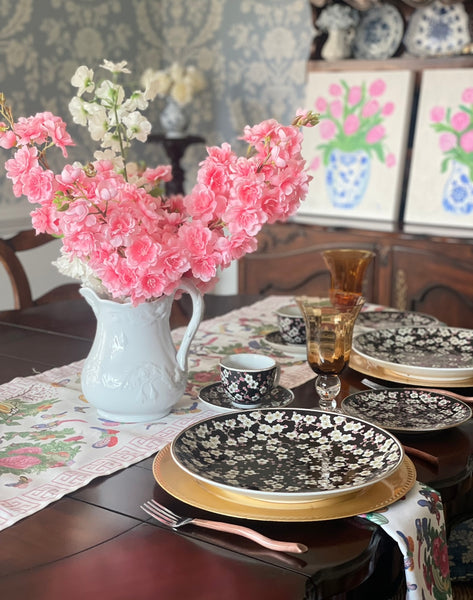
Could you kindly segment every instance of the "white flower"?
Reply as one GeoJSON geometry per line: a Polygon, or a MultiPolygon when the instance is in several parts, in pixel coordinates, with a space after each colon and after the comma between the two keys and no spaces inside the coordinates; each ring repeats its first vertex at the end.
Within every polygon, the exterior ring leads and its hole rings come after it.
{"type": "Polygon", "coordinates": [[[69,255],[61,247],[61,254],[57,260],[52,263],[58,270],[62,274],[71,278],[80,280],[84,286],[89,287],[99,294],[109,296],[108,292],[101,282],[101,281],[84,261],[78,257],[69,255]]]}
{"type": "Polygon", "coordinates": [[[142,142],[145,142],[148,136],[151,131],[151,124],[139,111],[135,111],[123,117],[122,121],[126,128],[126,134],[129,139],[137,139],[142,142]]]}
{"type": "Polygon", "coordinates": [[[77,96],[73,97],[69,103],[69,110],[73,118],[73,122],[80,125],[85,126],[87,125],[88,113],[85,107],[85,103],[77,96]]]}
{"type": "Polygon", "coordinates": [[[184,67],[177,63],[173,63],[171,66],[164,70],[153,71],[152,69],[148,69],[142,74],[141,83],[145,88],[144,96],[146,100],[151,100],[158,96],[163,97],[170,96],[178,103],[182,105],[188,104],[196,93],[202,91],[205,87],[205,81],[201,73],[194,66],[184,67]]]}
{"type": "Polygon", "coordinates": [[[103,68],[112,72],[113,73],[131,73],[131,72],[127,67],[126,69],[127,61],[122,61],[119,63],[113,63],[113,62],[106,59],[104,59],[103,65],[99,65],[103,68]]]}
{"type": "Polygon", "coordinates": [[[94,88],[94,83],[93,79],[94,75],[94,71],[86,66],[82,64],[76,71],[71,80],[72,86],[79,88],[77,94],[80,98],[84,92],[92,92],[94,88]]]}
{"type": "Polygon", "coordinates": [[[106,110],[102,107],[98,105],[89,105],[91,110],[89,114],[88,123],[88,129],[93,140],[96,141],[100,141],[108,130],[109,126],[106,110]]]}
{"type": "Polygon", "coordinates": [[[172,83],[171,79],[167,73],[163,71],[153,71],[152,69],[148,69],[142,74],[141,83],[145,88],[144,95],[145,99],[150,101],[154,99],[157,95],[164,96],[168,94],[172,83]]]}
{"type": "Polygon", "coordinates": [[[123,86],[112,83],[110,80],[104,80],[96,90],[96,96],[101,100],[103,105],[110,108],[114,106],[122,104],[125,97],[125,92],[123,86]]]}
{"type": "Polygon", "coordinates": [[[124,161],[122,156],[114,151],[110,149],[106,149],[102,151],[100,150],[95,151],[93,155],[95,160],[104,160],[109,161],[114,165],[114,170],[119,171],[123,170],[125,165],[124,166],[124,161]]]}
{"type": "Polygon", "coordinates": [[[149,104],[145,96],[144,92],[137,90],[132,93],[130,97],[122,104],[122,108],[127,111],[130,112],[137,110],[143,111],[147,109],[149,104]]]}

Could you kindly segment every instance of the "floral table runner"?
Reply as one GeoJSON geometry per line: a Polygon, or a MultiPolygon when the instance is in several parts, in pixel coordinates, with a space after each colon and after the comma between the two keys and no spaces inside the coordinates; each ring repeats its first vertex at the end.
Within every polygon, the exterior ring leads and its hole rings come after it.
{"type": "MultiPolygon", "coordinates": [[[[202,323],[192,344],[189,359],[189,380],[185,395],[169,415],[158,421],[140,424],[122,424],[101,419],[82,395],[80,385],[81,361],[29,377],[17,378],[0,387],[0,530],[37,511],[65,495],[78,489],[97,477],[110,474],[152,455],[173,439],[183,428],[198,420],[219,413],[198,399],[200,388],[219,379],[218,360],[226,354],[250,350],[274,356],[281,365],[280,385],[290,388],[308,381],[314,376],[306,361],[281,354],[265,342],[265,335],[276,329],[275,309],[293,299],[288,296],[273,296],[254,304],[202,323]]],[[[444,561],[446,549],[445,530],[441,501],[437,493],[419,483],[405,498],[382,511],[361,516],[379,524],[397,541],[405,558],[407,593],[409,599],[424,599],[449,600],[451,596],[448,569],[444,561]]],[[[185,328],[173,330],[174,340],[178,345],[185,328]]]]}
{"type": "MultiPolygon", "coordinates": [[[[276,327],[274,309],[282,303],[289,301],[289,297],[273,297],[225,315],[202,323],[193,342],[189,358],[189,381],[185,395],[171,413],[159,421],[142,424],[121,424],[98,418],[95,409],[88,405],[81,392],[80,383],[81,361],[32,376],[19,378],[0,386],[0,530],[33,513],[65,495],[85,485],[96,477],[110,474],[152,455],[173,439],[177,433],[193,422],[219,412],[197,400],[200,388],[218,379],[218,360],[225,354],[247,348],[275,355],[282,365],[281,385],[289,387],[302,383],[313,376],[306,362],[278,355],[264,342],[264,335],[276,327]]],[[[176,343],[183,337],[184,327],[172,332],[176,343]]]]}

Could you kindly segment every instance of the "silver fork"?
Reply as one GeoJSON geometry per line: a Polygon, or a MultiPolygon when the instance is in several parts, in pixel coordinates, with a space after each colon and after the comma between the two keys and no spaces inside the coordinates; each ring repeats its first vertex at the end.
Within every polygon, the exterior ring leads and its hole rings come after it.
{"type": "Polygon", "coordinates": [[[308,551],[308,547],[301,543],[278,541],[267,537],[253,530],[246,527],[224,522],[194,518],[186,518],[178,516],[169,509],[152,499],[144,503],[141,507],[145,512],[163,524],[174,529],[190,524],[210,529],[227,532],[245,537],[264,547],[277,551],[296,553],[303,553],[308,551]]]}

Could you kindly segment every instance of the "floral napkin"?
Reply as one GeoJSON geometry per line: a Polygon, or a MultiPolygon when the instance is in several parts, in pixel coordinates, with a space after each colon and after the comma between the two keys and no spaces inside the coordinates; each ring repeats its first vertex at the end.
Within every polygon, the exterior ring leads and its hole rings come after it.
{"type": "Polygon", "coordinates": [[[396,541],[403,555],[407,590],[406,600],[452,600],[452,593],[449,570],[449,561],[442,501],[438,493],[427,485],[417,482],[414,486],[402,499],[383,509],[360,516],[379,525],[391,537],[396,541]]]}

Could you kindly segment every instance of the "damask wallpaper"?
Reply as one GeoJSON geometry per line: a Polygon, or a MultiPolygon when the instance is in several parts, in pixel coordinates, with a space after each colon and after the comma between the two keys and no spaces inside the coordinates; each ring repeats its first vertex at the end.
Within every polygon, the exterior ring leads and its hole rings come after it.
{"type": "MultiPolygon", "coordinates": [[[[203,71],[208,87],[194,99],[190,132],[203,136],[209,145],[226,141],[235,144],[243,126],[271,116],[289,122],[296,108],[303,104],[306,66],[314,33],[309,0],[100,0],[0,0],[0,89],[13,106],[15,116],[28,115],[48,109],[72,124],[67,105],[74,92],[69,79],[81,63],[95,69],[105,58],[117,62],[126,59],[136,78],[148,67],[161,68],[175,61],[196,66],[203,71]]],[[[30,225],[26,201],[14,198],[10,184],[4,177],[3,165],[7,152],[0,153],[0,234],[30,225]]],[[[70,158],[85,161],[90,160],[95,149],[85,128],[71,126],[70,131],[78,146],[70,151],[70,158]]],[[[197,145],[190,148],[183,159],[187,173],[186,186],[192,185],[198,162],[204,157],[205,147],[197,145]]],[[[167,161],[161,148],[153,143],[141,146],[139,156],[152,164],[167,161]]],[[[154,132],[159,132],[159,104],[153,104],[148,113],[154,132]]]]}

